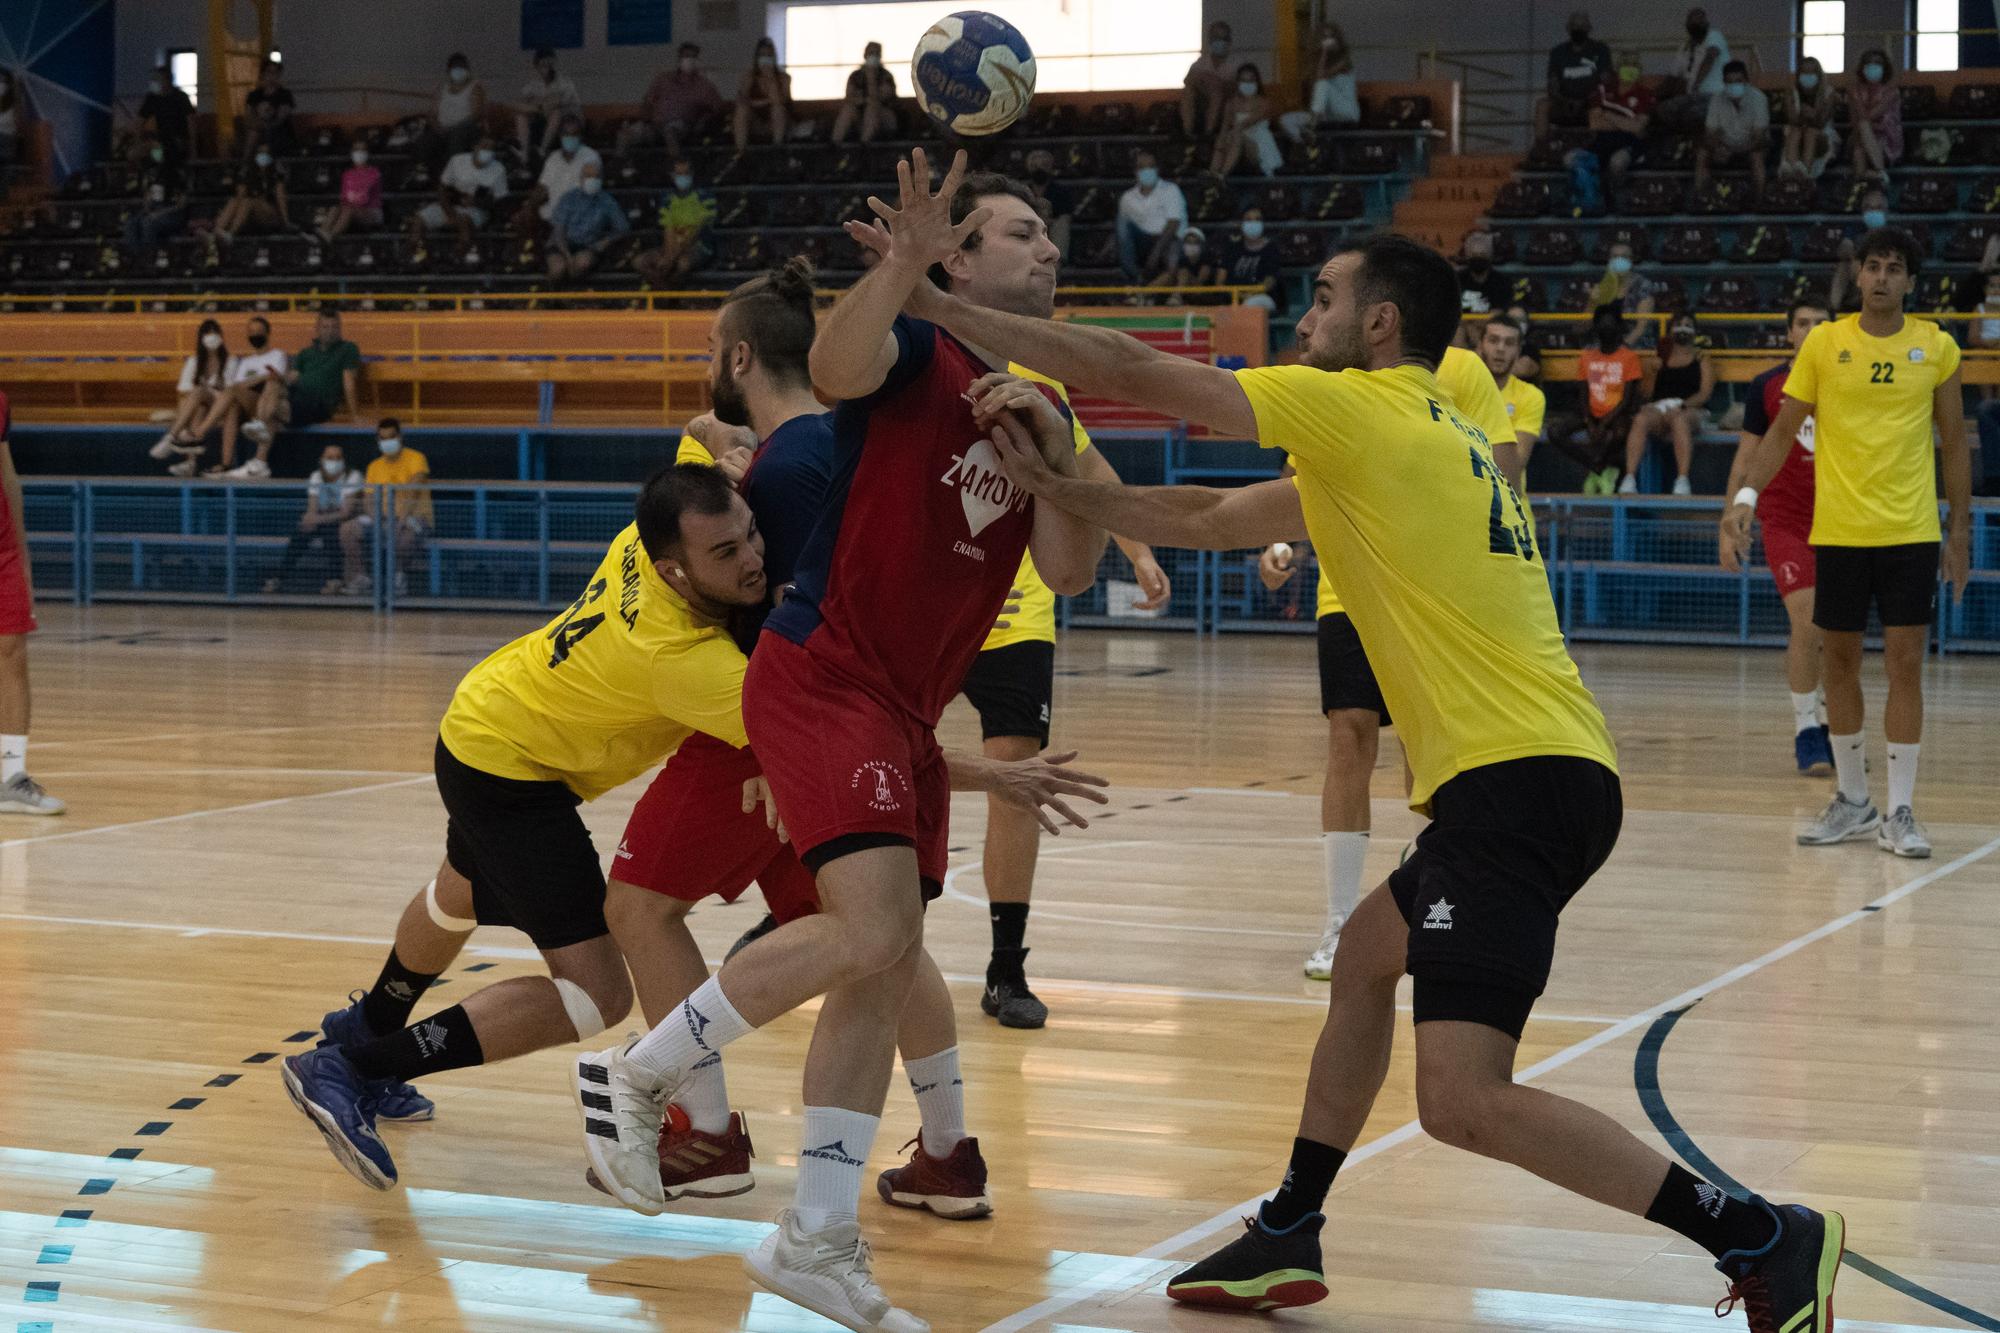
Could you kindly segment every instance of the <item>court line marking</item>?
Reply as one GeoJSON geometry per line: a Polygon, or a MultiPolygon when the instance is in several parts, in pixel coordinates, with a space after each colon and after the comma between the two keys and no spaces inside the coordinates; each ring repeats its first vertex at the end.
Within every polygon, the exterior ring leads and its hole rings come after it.
{"type": "MultiPolygon", "coordinates": [[[[1866,904],[1673,997],[1607,1027],[1516,1074],[1515,1081],[1525,1083],[1552,1072],[1653,1022],[1668,1012],[1688,1006],[1858,922],[1874,917],[1883,909],[2000,850],[2000,836],[1914,879],[1866,904]]],[[[1246,1211],[1256,1207],[1273,1192],[1265,1191],[1159,1242],[1134,1257],[1141,1259],[1165,1259],[1238,1223],[1246,1211]]],[[[1108,1287],[1104,1281],[1086,1281],[986,1326],[980,1333],[1019,1333],[1036,1322],[1077,1306],[1108,1287]]],[[[1421,1135],[1420,1122],[1412,1120],[1357,1148],[1346,1157],[1345,1168],[1351,1168],[1421,1135]]]]}
{"type": "Polygon", "coordinates": [[[17,847],[30,847],[53,842],[174,823],[208,817],[261,810],[296,802],[345,796],[435,782],[434,776],[426,774],[389,782],[367,784],[322,792],[304,793],[230,806],[197,810],[178,814],[32,837],[8,839],[0,842],[0,851],[17,847]]]}

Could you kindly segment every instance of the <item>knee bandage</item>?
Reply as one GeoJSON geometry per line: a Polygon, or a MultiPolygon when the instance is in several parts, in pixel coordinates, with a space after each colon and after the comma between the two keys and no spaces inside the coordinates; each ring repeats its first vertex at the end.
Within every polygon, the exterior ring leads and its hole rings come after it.
{"type": "Polygon", "coordinates": [[[587,1039],[606,1031],[606,1025],[596,1004],[581,986],[564,978],[553,978],[565,1011],[575,1030],[578,1041],[587,1039]]]}
{"type": "Polygon", "coordinates": [[[467,933],[475,929],[478,924],[476,919],[459,918],[446,913],[439,904],[437,894],[437,882],[434,878],[426,887],[425,898],[427,913],[433,923],[443,930],[454,933],[467,933]]]}

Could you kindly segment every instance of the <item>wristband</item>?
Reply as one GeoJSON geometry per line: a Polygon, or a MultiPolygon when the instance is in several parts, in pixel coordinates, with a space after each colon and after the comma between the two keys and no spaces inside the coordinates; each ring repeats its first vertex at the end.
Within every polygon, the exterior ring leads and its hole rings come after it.
{"type": "Polygon", "coordinates": [[[1733,504],[1754,507],[1759,495],[1758,491],[1754,488],[1746,485],[1740,488],[1734,496],[1733,504]]]}

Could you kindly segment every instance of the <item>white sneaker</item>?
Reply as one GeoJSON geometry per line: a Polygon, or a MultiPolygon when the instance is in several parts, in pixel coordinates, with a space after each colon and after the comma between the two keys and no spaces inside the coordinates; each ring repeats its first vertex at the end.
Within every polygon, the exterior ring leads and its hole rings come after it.
{"type": "Polygon", "coordinates": [[[1911,807],[1903,806],[1894,810],[1882,823],[1877,835],[1877,841],[1880,848],[1897,856],[1912,859],[1928,859],[1932,854],[1932,846],[1925,829],[1915,820],[1911,807]]]}
{"type": "Polygon", "coordinates": [[[256,443],[260,444],[267,443],[271,437],[271,432],[267,423],[260,418],[251,418],[243,423],[241,429],[243,434],[256,443]]]}
{"type": "Polygon", "coordinates": [[[1332,962],[1340,931],[1344,925],[1344,918],[1330,918],[1326,929],[1319,943],[1305,961],[1304,975],[1315,980],[1330,980],[1332,962]]]}
{"type": "Polygon", "coordinates": [[[1882,822],[1880,814],[1869,799],[1855,804],[1838,792],[1817,818],[1797,835],[1797,844],[1809,846],[1824,846],[1865,837],[1879,828],[1882,822]]]}
{"type": "Polygon", "coordinates": [[[1690,496],[1692,492],[1690,479],[1685,476],[1680,476],[1675,479],[1672,489],[1672,494],[1676,496],[1690,496]]]}
{"type": "Polygon", "coordinates": [[[22,814],[44,816],[60,815],[66,811],[66,803],[48,794],[38,783],[25,773],[20,773],[0,788],[0,814],[22,814]]]}
{"type": "Polygon", "coordinates": [[[366,595],[373,591],[373,580],[369,575],[363,574],[344,582],[339,589],[342,593],[349,596],[357,596],[366,595]]]}
{"type": "Polygon", "coordinates": [[[1635,475],[1627,474],[1621,481],[1617,489],[1617,493],[1623,495],[1638,494],[1638,486],[1635,475]]]}
{"type": "Polygon", "coordinates": [[[268,479],[271,474],[268,464],[261,459],[254,458],[237,467],[223,474],[231,479],[268,479]]]}
{"type": "Polygon", "coordinates": [[[163,461],[177,456],[180,452],[174,432],[168,431],[149,449],[149,457],[158,461],[163,461]]]}
{"type": "Polygon", "coordinates": [[[663,1213],[666,1200],[661,1180],[658,1143],[669,1090],[681,1081],[678,1074],[663,1078],[623,1058],[638,1038],[634,1035],[621,1044],[598,1052],[575,1057],[572,1090],[583,1122],[585,1152],[594,1175],[614,1198],[631,1210],[651,1217],[663,1213]]]}
{"type": "Polygon", "coordinates": [[[753,1280],[778,1295],[858,1333],[929,1333],[929,1323],[893,1306],[871,1275],[872,1254],[856,1222],[839,1222],[813,1233],[800,1230],[793,1210],[780,1212],[775,1230],[743,1258],[744,1267],[753,1280]]]}
{"type": "Polygon", "coordinates": [[[173,464],[168,468],[169,475],[182,478],[190,478],[194,476],[198,461],[196,457],[183,457],[181,461],[173,464]]]}

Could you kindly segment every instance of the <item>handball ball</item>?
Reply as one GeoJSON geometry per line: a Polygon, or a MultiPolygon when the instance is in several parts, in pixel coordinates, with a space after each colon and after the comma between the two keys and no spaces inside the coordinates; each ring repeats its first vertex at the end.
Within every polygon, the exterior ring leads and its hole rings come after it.
{"type": "Polygon", "coordinates": [[[1036,62],[1024,36],[1009,21],[984,11],[960,11],[938,21],[920,38],[912,60],[913,82],[918,103],[933,122],[955,134],[977,136],[997,133],[1015,122],[1027,108],[1035,86],[1036,62]]]}

